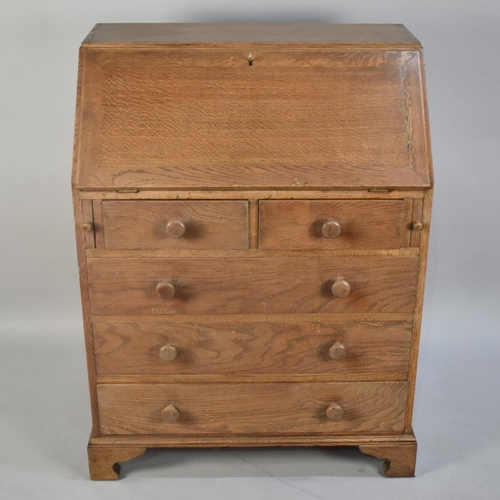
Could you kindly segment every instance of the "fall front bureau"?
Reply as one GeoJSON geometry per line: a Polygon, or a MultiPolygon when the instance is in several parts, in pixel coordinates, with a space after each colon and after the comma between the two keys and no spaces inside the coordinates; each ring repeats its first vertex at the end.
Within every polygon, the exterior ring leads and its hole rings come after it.
{"type": "Polygon", "coordinates": [[[120,462],[139,456],[148,448],[235,446],[358,446],[365,453],[384,460],[387,476],[414,476],[416,452],[412,415],[426,267],[433,180],[421,44],[401,25],[112,24],[96,26],[81,45],[73,165],[73,194],[93,426],[88,448],[91,479],[117,479],[120,462]]]}

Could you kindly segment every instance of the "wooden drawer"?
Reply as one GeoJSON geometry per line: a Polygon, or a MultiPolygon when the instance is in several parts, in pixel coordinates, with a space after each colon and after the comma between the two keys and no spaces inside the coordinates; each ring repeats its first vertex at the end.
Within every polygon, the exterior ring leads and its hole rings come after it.
{"type": "Polygon", "coordinates": [[[175,434],[180,435],[201,434],[316,434],[323,433],[346,434],[373,433],[399,433],[403,432],[407,387],[407,382],[341,382],[337,383],[260,383],[174,384],[121,384],[97,385],[101,427],[102,434],[175,434]],[[328,407],[331,416],[339,420],[332,420],[326,416],[328,407]]]}
{"type": "Polygon", "coordinates": [[[248,247],[248,201],[148,201],[134,200],[132,201],[103,201],[103,223],[105,247],[109,249],[243,249],[248,247]]]}
{"type": "Polygon", "coordinates": [[[413,256],[397,257],[376,256],[320,257],[261,257],[254,254],[254,258],[88,258],[89,284],[92,313],[97,314],[213,314],[270,313],[349,313],[414,312],[416,293],[418,258],[413,256]],[[351,293],[344,297],[334,297],[331,287],[340,281],[343,277],[350,285],[351,293]]]}
{"type": "Polygon", "coordinates": [[[352,380],[368,380],[380,377],[395,380],[406,380],[408,372],[409,353],[412,323],[408,322],[383,323],[379,322],[348,323],[304,322],[245,322],[241,323],[217,322],[119,322],[107,323],[95,318],[93,325],[95,344],[97,374],[103,375],[226,374],[329,374],[352,380]]]}
{"type": "Polygon", "coordinates": [[[259,212],[260,249],[334,249],[357,248],[397,248],[408,246],[410,233],[409,225],[411,217],[410,203],[402,200],[381,201],[371,200],[348,200],[338,201],[316,200],[282,200],[278,201],[261,201],[259,212]]]}

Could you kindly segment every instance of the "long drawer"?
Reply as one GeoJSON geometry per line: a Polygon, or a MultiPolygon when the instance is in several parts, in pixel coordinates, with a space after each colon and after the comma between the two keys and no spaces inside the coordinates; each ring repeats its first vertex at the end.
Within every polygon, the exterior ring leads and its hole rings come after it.
{"type": "Polygon", "coordinates": [[[351,380],[386,378],[394,380],[406,380],[408,372],[409,354],[412,322],[334,322],[212,322],[102,322],[97,317],[93,324],[97,375],[167,375],[198,374],[326,374],[335,375],[351,380]]]}
{"type": "Polygon", "coordinates": [[[97,314],[222,314],[261,313],[371,313],[412,312],[415,306],[418,257],[347,256],[337,257],[313,257],[203,258],[88,258],[89,284],[92,313],[97,314]]]}
{"type": "Polygon", "coordinates": [[[276,383],[158,384],[98,385],[98,395],[101,431],[104,435],[137,434],[172,434],[176,435],[207,434],[316,434],[321,433],[344,434],[375,433],[399,433],[403,432],[407,382],[340,382],[336,383],[276,383]]]}

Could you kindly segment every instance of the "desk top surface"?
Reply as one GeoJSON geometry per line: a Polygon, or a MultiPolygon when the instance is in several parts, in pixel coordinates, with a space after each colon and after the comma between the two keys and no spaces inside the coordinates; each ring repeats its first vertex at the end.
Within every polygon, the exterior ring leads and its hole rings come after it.
{"type": "Polygon", "coordinates": [[[402,24],[245,24],[241,23],[231,24],[202,24],[162,23],[150,24],[137,23],[133,24],[97,24],[83,42],[83,46],[94,47],[98,46],[145,45],[199,45],[204,46],[257,44],[262,45],[280,45],[315,46],[390,49],[417,49],[421,47],[420,43],[402,24]]]}

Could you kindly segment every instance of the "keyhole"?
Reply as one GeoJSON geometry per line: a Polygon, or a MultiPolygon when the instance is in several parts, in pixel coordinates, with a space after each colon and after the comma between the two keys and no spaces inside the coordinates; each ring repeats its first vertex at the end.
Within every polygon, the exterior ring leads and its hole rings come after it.
{"type": "Polygon", "coordinates": [[[248,61],[250,67],[251,66],[253,65],[253,60],[252,53],[250,53],[248,57],[248,61]]]}

